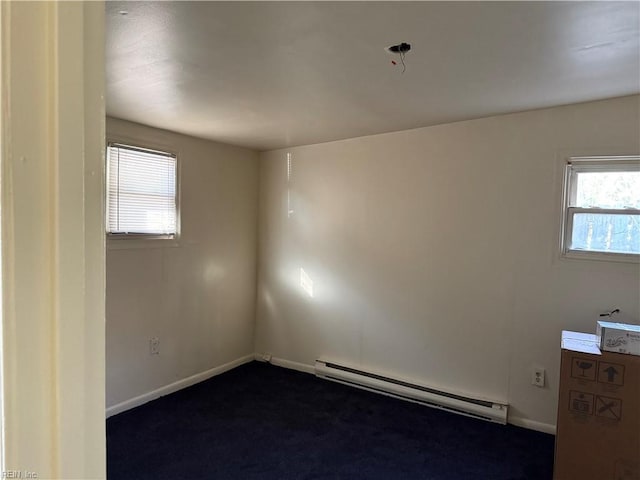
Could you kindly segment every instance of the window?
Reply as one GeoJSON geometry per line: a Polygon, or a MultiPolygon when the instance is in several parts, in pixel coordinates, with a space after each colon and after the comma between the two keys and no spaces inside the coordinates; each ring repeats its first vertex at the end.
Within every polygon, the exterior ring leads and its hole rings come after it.
{"type": "Polygon", "coordinates": [[[583,157],[570,159],[566,166],[565,181],[562,250],[564,255],[574,257],[609,259],[636,260],[640,259],[640,157],[583,157]]]}
{"type": "Polygon", "coordinates": [[[108,145],[107,161],[107,231],[111,237],[175,238],[177,231],[177,205],[176,198],[177,158],[173,154],[113,143],[108,145]]]}

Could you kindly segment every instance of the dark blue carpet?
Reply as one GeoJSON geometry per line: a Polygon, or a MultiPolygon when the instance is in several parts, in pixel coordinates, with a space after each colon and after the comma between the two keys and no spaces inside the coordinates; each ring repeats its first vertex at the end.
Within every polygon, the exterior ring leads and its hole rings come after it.
{"type": "Polygon", "coordinates": [[[441,411],[319,379],[311,375],[253,362],[186,389],[110,418],[107,422],[108,480],[133,479],[371,479],[488,480],[552,480],[554,436],[511,426],[503,426],[441,411]]]}

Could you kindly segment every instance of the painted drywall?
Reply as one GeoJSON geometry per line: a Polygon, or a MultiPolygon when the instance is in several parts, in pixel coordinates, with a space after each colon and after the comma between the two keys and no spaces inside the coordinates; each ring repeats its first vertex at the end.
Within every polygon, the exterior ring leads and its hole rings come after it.
{"type": "Polygon", "coordinates": [[[104,4],[100,2],[3,2],[0,6],[1,27],[2,121],[2,308],[3,450],[0,454],[2,478],[36,478],[93,479],[106,478],[106,444],[104,414],[105,363],[104,284],[105,273],[103,188],[104,154],[104,4]]]}
{"type": "Polygon", "coordinates": [[[177,153],[179,165],[181,233],[177,243],[160,240],[109,242],[107,248],[107,354],[107,378],[106,385],[107,407],[113,406],[252,354],[255,318],[258,165],[257,153],[250,150],[214,143],[115,119],[107,118],[107,139],[177,153]],[[160,339],[160,354],[150,356],[149,341],[152,336],[160,339]]]}
{"type": "Polygon", "coordinates": [[[560,332],[564,329],[592,332],[599,313],[617,306],[622,310],[621,320],[639,320],[640,271],[637,264],[564,259],[559,256],[558,240],[560,225],[563,163],[568,155],[631,154],[639,153],[639,96],[619,98],[262,153],[260,167],[259,258],[256,351],[308,366],[320,357],[510,404],[512,422],[552,432],[556,416],[560,332]],[[532,365],[547,368],[546,388],[531,386],[532,365]],[[301,268],[313,283],[313,297],[301,285],[301,268]]]}

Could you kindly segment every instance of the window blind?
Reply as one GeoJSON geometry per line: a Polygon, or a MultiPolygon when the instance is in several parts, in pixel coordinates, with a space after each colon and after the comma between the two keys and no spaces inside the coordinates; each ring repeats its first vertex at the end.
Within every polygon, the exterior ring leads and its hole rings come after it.
{"type": "Polygon", "coordinates": [[[108,179],[107,192],[107,232],[116,234],[174,235],[176,231],[176,173],[177,161],[176,156],[171,154],[146,150],[125,145],[111,144],[108,148],[107,175],[108,179]]]}

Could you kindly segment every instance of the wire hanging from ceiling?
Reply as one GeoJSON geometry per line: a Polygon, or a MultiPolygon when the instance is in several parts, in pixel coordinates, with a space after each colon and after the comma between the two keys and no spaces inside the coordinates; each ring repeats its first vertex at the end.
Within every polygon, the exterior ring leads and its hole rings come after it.
{"type": "MultiPolygon", "coordinates": [[[[405,59],[406,53],[411,50],[411,44],[404,42],[396,45],[389,46],[386,50],[391,53],[399,56],[402,67],[402,73],[406,72],[406,66],[405,59]]],[[[392,60],[392,65],[397,65],[396,61],[392,60]]]]}

